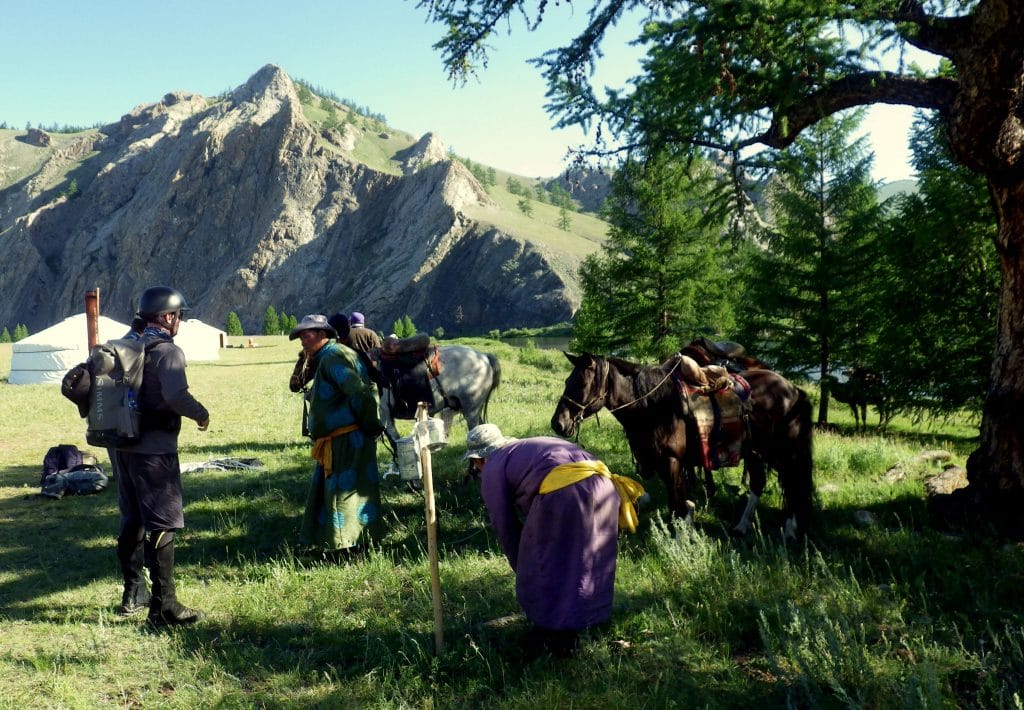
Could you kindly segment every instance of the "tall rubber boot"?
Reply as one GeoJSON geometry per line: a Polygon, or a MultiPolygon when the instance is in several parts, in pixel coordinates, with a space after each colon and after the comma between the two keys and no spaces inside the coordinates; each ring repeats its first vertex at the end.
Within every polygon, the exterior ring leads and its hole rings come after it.
{"type": "Polygon", "coordinates": [[[124,582],[122,598],[118,613],[124,616],[129,616],[139,613],[148,607],[150,596],[144,571],[144,533],[141,526],[130,526],[122,529],[117,541],[117,556],[119,560],[124,582]]]}
{"type": "Polygon", "coordinates": [[[204,618],[202,612],[185,606],[179,603],[176,598],[173,576],[174,560],[173,530],[151,531],[147,536],[145,544],[145,551],[151,575],[152,588],[147,621],[152,628],[161,628],[171,626],[193,624],[204,618]]]}

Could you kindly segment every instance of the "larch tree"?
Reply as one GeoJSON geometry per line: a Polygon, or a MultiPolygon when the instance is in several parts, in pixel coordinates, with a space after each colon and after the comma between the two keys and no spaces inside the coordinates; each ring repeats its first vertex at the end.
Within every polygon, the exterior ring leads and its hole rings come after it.
{"type": "MultiPolygon", "coordinates": [[[[870,324],[864,321],[865,305],[873,295],[865,290],[871,248],[881,221],[875,186],[870,177],[872,158],[865,145],[866,139],[851,139],[861,119],[856,112],[840,117],[829,117],[808,128],[778,159],[778,168],[764,194],[772,228],[765,230],[763,249],[752,249],[746,281],[745,308],[739,312],[744,325],[738,332],[739,338],[776,369],[787,374],[814,375],[820,382],[840,366],[854,366],[866,348],[870,324]]],[[[826,387],[819,401],[818,424],[826,424],[830,399],[826,387]]]]}
{"type": "Polygon", "coordinates": [[[870,309],[885,312],[875,318],[879,327],[869,366],[882,375],[891,409],[944,416],[964,408],[976,411],[982,408],[995,333],[999,286],[999,267],[993,246],[996,224],[983,178],[956,164],[934,117],[917,119],[910,142],[917,176],[917,191],[893,198],[884,236],[879,241],[879,263],[867,276],[876,299],[870,309]]]}
{"type": "Polygon", "coordinates": [[[574,331],[573,347],[600,352],[614,352],[644,359],[662,359],[679,350],[697,336],[722,332],[732,327],[732,289],[728,288],[726,263],[732,252],[724,226],[703,210],[704,198],[718,177],[715,167],[705,162],[657,156],[642,162],[626,161],[616,173],[604,215],[611,225],[608,238],[599,252],[588,257],[579,271],[583,296],[574,331]]]}
{"type": "MultiPolygon", "coordinates": [[[[1024,41],[1024,2],[1017,0],[738,0],[666,3],[660,0],[592,0],[583,30],[535,60],[548,84],[549,110],[561,125],[583,124],[619,139],[619,148],[643,150],[645,146],[686,145],[720,150],[740,161],[752,145],[782,150],[804,130],[829,115],[866,104],[900,104],[933,111],[940,117],[957,161],[986,179],[998,225],[996,241],[1001,277],[994,355],[982,414],[979,447],[968,460],[969,486],[948,499],[940,512],[974,512],[1018,535],[1024,530],[1024,402],[1024,41]],[[625,86],[598,93],[590,81],[609,27],[638,18],[638,38],[647,52],[638,74],[625,86]],[[885,56],[900,56],[909,45],[947,60],[942,71],[926,72],[901,62],[893,70],[883,64],[885,56]]],[[[546,0],[422,0],[417,4],[445,28],[437,46],[453,78],[462,78],[485,66],[489,41],[516,14],[534,29],[554,13],[575,11],[573,2],[550,3],[546,0]]]]}

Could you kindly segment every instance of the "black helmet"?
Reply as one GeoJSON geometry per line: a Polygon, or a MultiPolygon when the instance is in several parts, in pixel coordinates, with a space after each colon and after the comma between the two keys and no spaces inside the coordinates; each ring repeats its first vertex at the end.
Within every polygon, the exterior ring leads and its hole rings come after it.
{"type": "Polygon", "coordinates": [[[137,314],[144,318],[154,318],[162,314],[181,311],[185,312],[190,310],[184,298],[180,292],[172,288],[164,286],[155,286],[145,290],[140,297],[137,314]]]}

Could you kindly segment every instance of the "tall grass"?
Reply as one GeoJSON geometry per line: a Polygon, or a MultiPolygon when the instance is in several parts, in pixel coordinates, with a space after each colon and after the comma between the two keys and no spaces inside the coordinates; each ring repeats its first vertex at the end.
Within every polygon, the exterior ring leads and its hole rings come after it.
{"type": "MultiPolygon", "coordinates": [[[[304,553],[297,546],[298,524],[311,468],[308,449],[299,432],[300,400],[285,387],[297,347],[282,338],[261,338],[256,349],[224,349],[220,362],[189,365],[191,389],[211,410],[210,432],[186,425],[180,442],[183,463],[227,456],[257,457],[265,464],[258,471],[201,471],[185,475],[187,530],[179,537],[178,580],[181,599],[208,612],[206,623],[167,634],[145,634],[141,621],[113,614],[121,586],[112,547],[118,526],[115,491],[54,501],[37,496],[42,455],[55,443],[73,443],[85,449],[83,423],[54,386],[0,386],[0,706],[13,707],[688,707],[1019,707],[1024,665],[1022,649],[1024,558],[1021,547],[970,533],[954,536],[935,531],[926,519],[921,480],[935,469],[923,464],[891,484],[884,471],[926,448],[947,448],[961,464],[973,445],[969,429],[955,426],[924,432],[898,420],[889,435],[852,435],[852,421],[836,410],[840,431],[816,436],[817,515],[811,536],[801,544],[781,544],[778,486],[772,481],[761,507],[759,532],[749,541],[733,541],[726,532],[742,509],[744,491],[738,468],[716,472],[720,491],[712,498],[699,491],[695,526],[675,529],[663,520],[664,492],[659,482],[646,482],[654,498],[638,534],[621,538],[614,617],[606,627],[589,631],[577,657],[559,661],[524,650],[522,622],[492,628],[487,622],[516,612],[512,574],[496,545],[474,481],[463,479],[464,423],[457,419],[450,446],[434,454],[446,650],[435,658],[423,499],[390,478],[384,485],[388,532],[383,544],[359,561],[337,563],[304,553]],[[874,524],[858,525],[854,512],[872,512],[874,524]]],[[[461,341],[499,355],[504,380],[490,406],[490,418],[512,437],[544,435],[569,364],[557,353],[472,339],[461,341]]],[[[620,473],[633,468],[619,425],[605,413],[583,427],[580,442],[620,473]]],[[[8,370],[10,346],[0,347],[0,373],[8,370]]]]}

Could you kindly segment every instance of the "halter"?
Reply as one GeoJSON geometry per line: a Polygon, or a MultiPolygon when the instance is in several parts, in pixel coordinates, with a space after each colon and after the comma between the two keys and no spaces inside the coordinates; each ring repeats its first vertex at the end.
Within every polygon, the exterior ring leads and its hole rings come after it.
{"type": "Polygon", "coordinates": [[[602,358],[597,362],[603,362],[605,366],[605,371],[604,376],[600,378],[601,384],[599,392],[588,400],[586,403],[580,403],[574,400],[563,393],[558,402],[564,401],[574,406],[579,408],[579,412],[572,417],[572,422],[576,427],[578,436],[579,424],[593,416],[596,416],[600,409],[600,406],[592,414],[586,415],[587,409],[606,398],[607,382],[611,368],[606,359],[602,358]]]}
{"type": "MultiPolygon", "coordinates": [[[[579,408],[579,413],[572,418],[573,424],[577,426],[587,419],[598,414],[599,409],[590,415],[585,415],[586,410],[597,402],[606,399],[607,383],[612,369],[606,358],[601,358],[600,362],[604,362],[606,370],[601,381],[602,385],[599,393],[592,397],[584,405],[563,394],[559,401],[563,400],[579,408]]],[[[631,401],[613,408],[609,408],[609,412],[613,413],[634,405],[644,400],[660,388],[673,374],[682,362],[681,358],[677,357],[672,367],[657,384],[644,394],[631,401]]]]}

